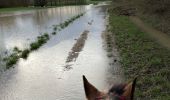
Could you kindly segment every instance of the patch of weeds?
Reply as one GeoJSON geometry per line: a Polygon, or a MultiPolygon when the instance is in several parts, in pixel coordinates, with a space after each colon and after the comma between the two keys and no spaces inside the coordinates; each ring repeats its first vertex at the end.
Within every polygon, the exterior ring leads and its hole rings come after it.
{"type": "Polygon", "coordinates": [[[56,35],[56,32],[52,32],[52,35],[56,35]]]}
{"type": "Polygon", "coordinates": [[[9,57],[6,58],[6,68],[8,69],[14,65],[15,64],[16,64],[19,58],[18,54],[16,53],[11,54],[9,57]]]}
{"type": "Polygon", "coordinates": [[[28,55],[29,55],[30,51],[29,49],[25,49],[25,51],[24,49],[21,55],[21,58],[26,59],[27,59],[28,55]]]}
{"type": "Polygon", "coordinates": [[[18,47],[14,47],[13,52],[19,53],[22,52],[21,49],[20,51],[18,47]]]}
{"type": "Polygon", "coordinates": [[[62,31],[60,30],[65,28],[75,20],[79,18],[85,14],[83,13],[80,14],[76,16],[73,16],[73,17],[69,19],[64,22],[59,24],[60,25],[53,25],[54,29],[53,27],[54,31],[58,31],[56,30],[60,31],[62,31]]]}
{"type": "Polygon", "coordinates": [[[33,50],[37,50],[41,45],[39,43],[35,42],[30,44],[30,49],[33,50]]]}
{"type": "Polygon", "coordinates": [[[54,26],[54,31],[57,31],[58,27],[56,26],[54,26]]]}
{"type": "Polygon", "coordinates": [[[44,37],[44,39],[49,40],[49,34],[47,33],[43,33],[45,34],[41,37],[44,37]]]}
{"type": "Polygon", "coordinates": [[[63,23],[61,23],[60,26],[61,29],[64,29],[65,28],[65,24],[63,23]]]}
{"type": "Polygon", "coordinates": [[[49,35],[46,33],[42,35],[37,37],[37,41],[34,42],[30,44],[30,47],[31,51],[34,50],[36,50],[44,44],[49,40],[49,35]]]}

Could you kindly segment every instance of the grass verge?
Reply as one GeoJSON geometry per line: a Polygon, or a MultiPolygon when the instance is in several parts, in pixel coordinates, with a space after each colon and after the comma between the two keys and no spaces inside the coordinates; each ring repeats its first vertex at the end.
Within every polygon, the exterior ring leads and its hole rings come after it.
{"type": "Polygon", "coordinates": [[[45,8],[37,7],[14,7],[10,8],[0,8],[0,12],[7,12],[20,11],[33,10],[39,9],[43,9],[45,8]]]}
{"type": "Polygon", "coordinates": [[[112,1],[110,0],[87,0],[87,4],[91,4],[96,5],[102,2],[112,1]]]}
{"type": "MultiPolygon", "coordinates": [[[[22,11],[26,11],[33,10],[44,9],[53,8],[65,6],[79,6],[80,4],[76,5],[76,4],[73,5],[69,4],[67,5],[61,5],[53,6],[39,7],[18,7],[4,8],[0,8],[0,13],[3,12],[9,12],[22,11]]],[[[83,5],[84,5],[86,4],[81,4],[83,5]]]]}
{"type": "Polygon", "coordinates": [[[109,30],[113,33],[116,43],[118,49],[120,53],[121,59],[121,63],[124,69],[126,78],[128,79],[132,79],[136,76],[139,76],[135,95],[137,99],[144,100],[169,100],[170,98],[170,51],[159,44],[154,40],[147,35],[147,33],[143,32],[136,26],[131,22],[127,16],[119,16],[113,13],[114,12],[108,12],[110,13],[109,22],[110,28],[109,30]]]}

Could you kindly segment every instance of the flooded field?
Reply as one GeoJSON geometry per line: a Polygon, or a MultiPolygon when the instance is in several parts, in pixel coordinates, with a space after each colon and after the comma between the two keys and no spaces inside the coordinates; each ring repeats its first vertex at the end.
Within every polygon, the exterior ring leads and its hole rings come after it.
{"type": "Polygon", "coordinates": [[[82,75],[86,76],[88,80],[101,90],[107,90],[113,83],[122,81],[122,75],[120,71],[120,67],[118,62],[112,63],[112,60],[118,58],[108,58],[107,53],[104,46],[104,41],[101,36],[103,31],[106,29],[106,19],[105,21],[106,13],[106,9],[103,8],[103,6],[97,6],[89,5],[87,6],[76,6],[52,8],[41,10],[22,12],[11,13],[5,14],[0,14],[0,50],[1,54],[11,49],[16,46],[20,48],[26,48],[30,42],[34,40],[39,34],[46,32],[52,32],[52,25],[58,24],[71,17],[83,12],[86,12],[86,14],[75,21],[65,29],[61,31],[56,35],[51,38],[46,44],[36,51],[30,53],[27,60],[20,59],[18,63],[12,68],[0,74],[0,100],[81,100],[85,99],[84,89],[83,88],[82,75]],[[85,35],[85,40],[81,43],[76,43],[83,39],[82,35],[85,31],[89,33],[85,35]],[[70,52],[76,55],[76,57],[71,57],[68,65],[67,61],[70,56],[70,52]],[[76,49],[79,47],[81,49],[76,49]]]}

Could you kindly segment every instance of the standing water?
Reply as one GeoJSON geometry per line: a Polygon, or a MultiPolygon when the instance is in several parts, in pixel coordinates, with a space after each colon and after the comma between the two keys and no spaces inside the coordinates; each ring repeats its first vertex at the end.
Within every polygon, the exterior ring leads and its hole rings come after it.
{"type": "Polygon", "coordinates": [[[110,64],[110,61],[103,46],[104,45],[101,36],[106,27],[105,22],[106,11],[104,10],[102,6],[97,6],[89,5],[87,6],[77,6],[65,7],[53,8],[42,10],[24,12],[20,12],[12,14],[1,14],[0,17],[1,32],[3,36],[2,40],[4,41],[0,45],[5,46],[6,50],[9,50],[15,46],[17,46],[20,48],[25,48],[30,42],[34,40],[36,36],[44,32],[51,32],[52,28],[51,27],[52,25],[57,24],[69,18],[82,12],[86,12],[86,14],[80,18],[63,30],[59,32],[56,36],[52,37],[46,44],[36,51],[32,52],[29,56],[27,60],[20,59],[16,66],[6,71],[0,75],[0,100],[81,100],[85,98],[82,79],[82,75],[86,76],[88,80],[98,88],[102,90],[107,90],[112,83],[112,81],[121,81],[120,74],[117,72],[119,68],[119,64],[115,63],[114,65],[110,64]],[[85,35],[86,39],[83,42],[83,47],[81,44],[81,50],[77,50],[79,51],[73,62],[69,62],[69,67],[67,61],[69,57],[69,52],[73,52],[74,48],[83,37],[81,37],[83,33],[87,33],[85,35]]]}

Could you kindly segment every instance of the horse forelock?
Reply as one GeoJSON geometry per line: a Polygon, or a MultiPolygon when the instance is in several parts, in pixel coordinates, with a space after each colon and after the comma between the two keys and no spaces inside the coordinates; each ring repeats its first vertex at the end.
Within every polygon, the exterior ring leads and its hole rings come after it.
{"type": "Polygon", "coordinates": [[[123,94],[125,91],[126,84],[116,84],[118,85],[114,85],[106,94],[101,95],[94,100],[125,100],[125,96],[124,98],[123,94]]]}
{"type": "Polygon", "coordinates": [[[116,84],[118,85],[114,85],[109,91],[109,95],[110,94],[120,95],[118,96],[122,95],[125,91],[124,89],[126,85],[126,84],[116,84]]]}

